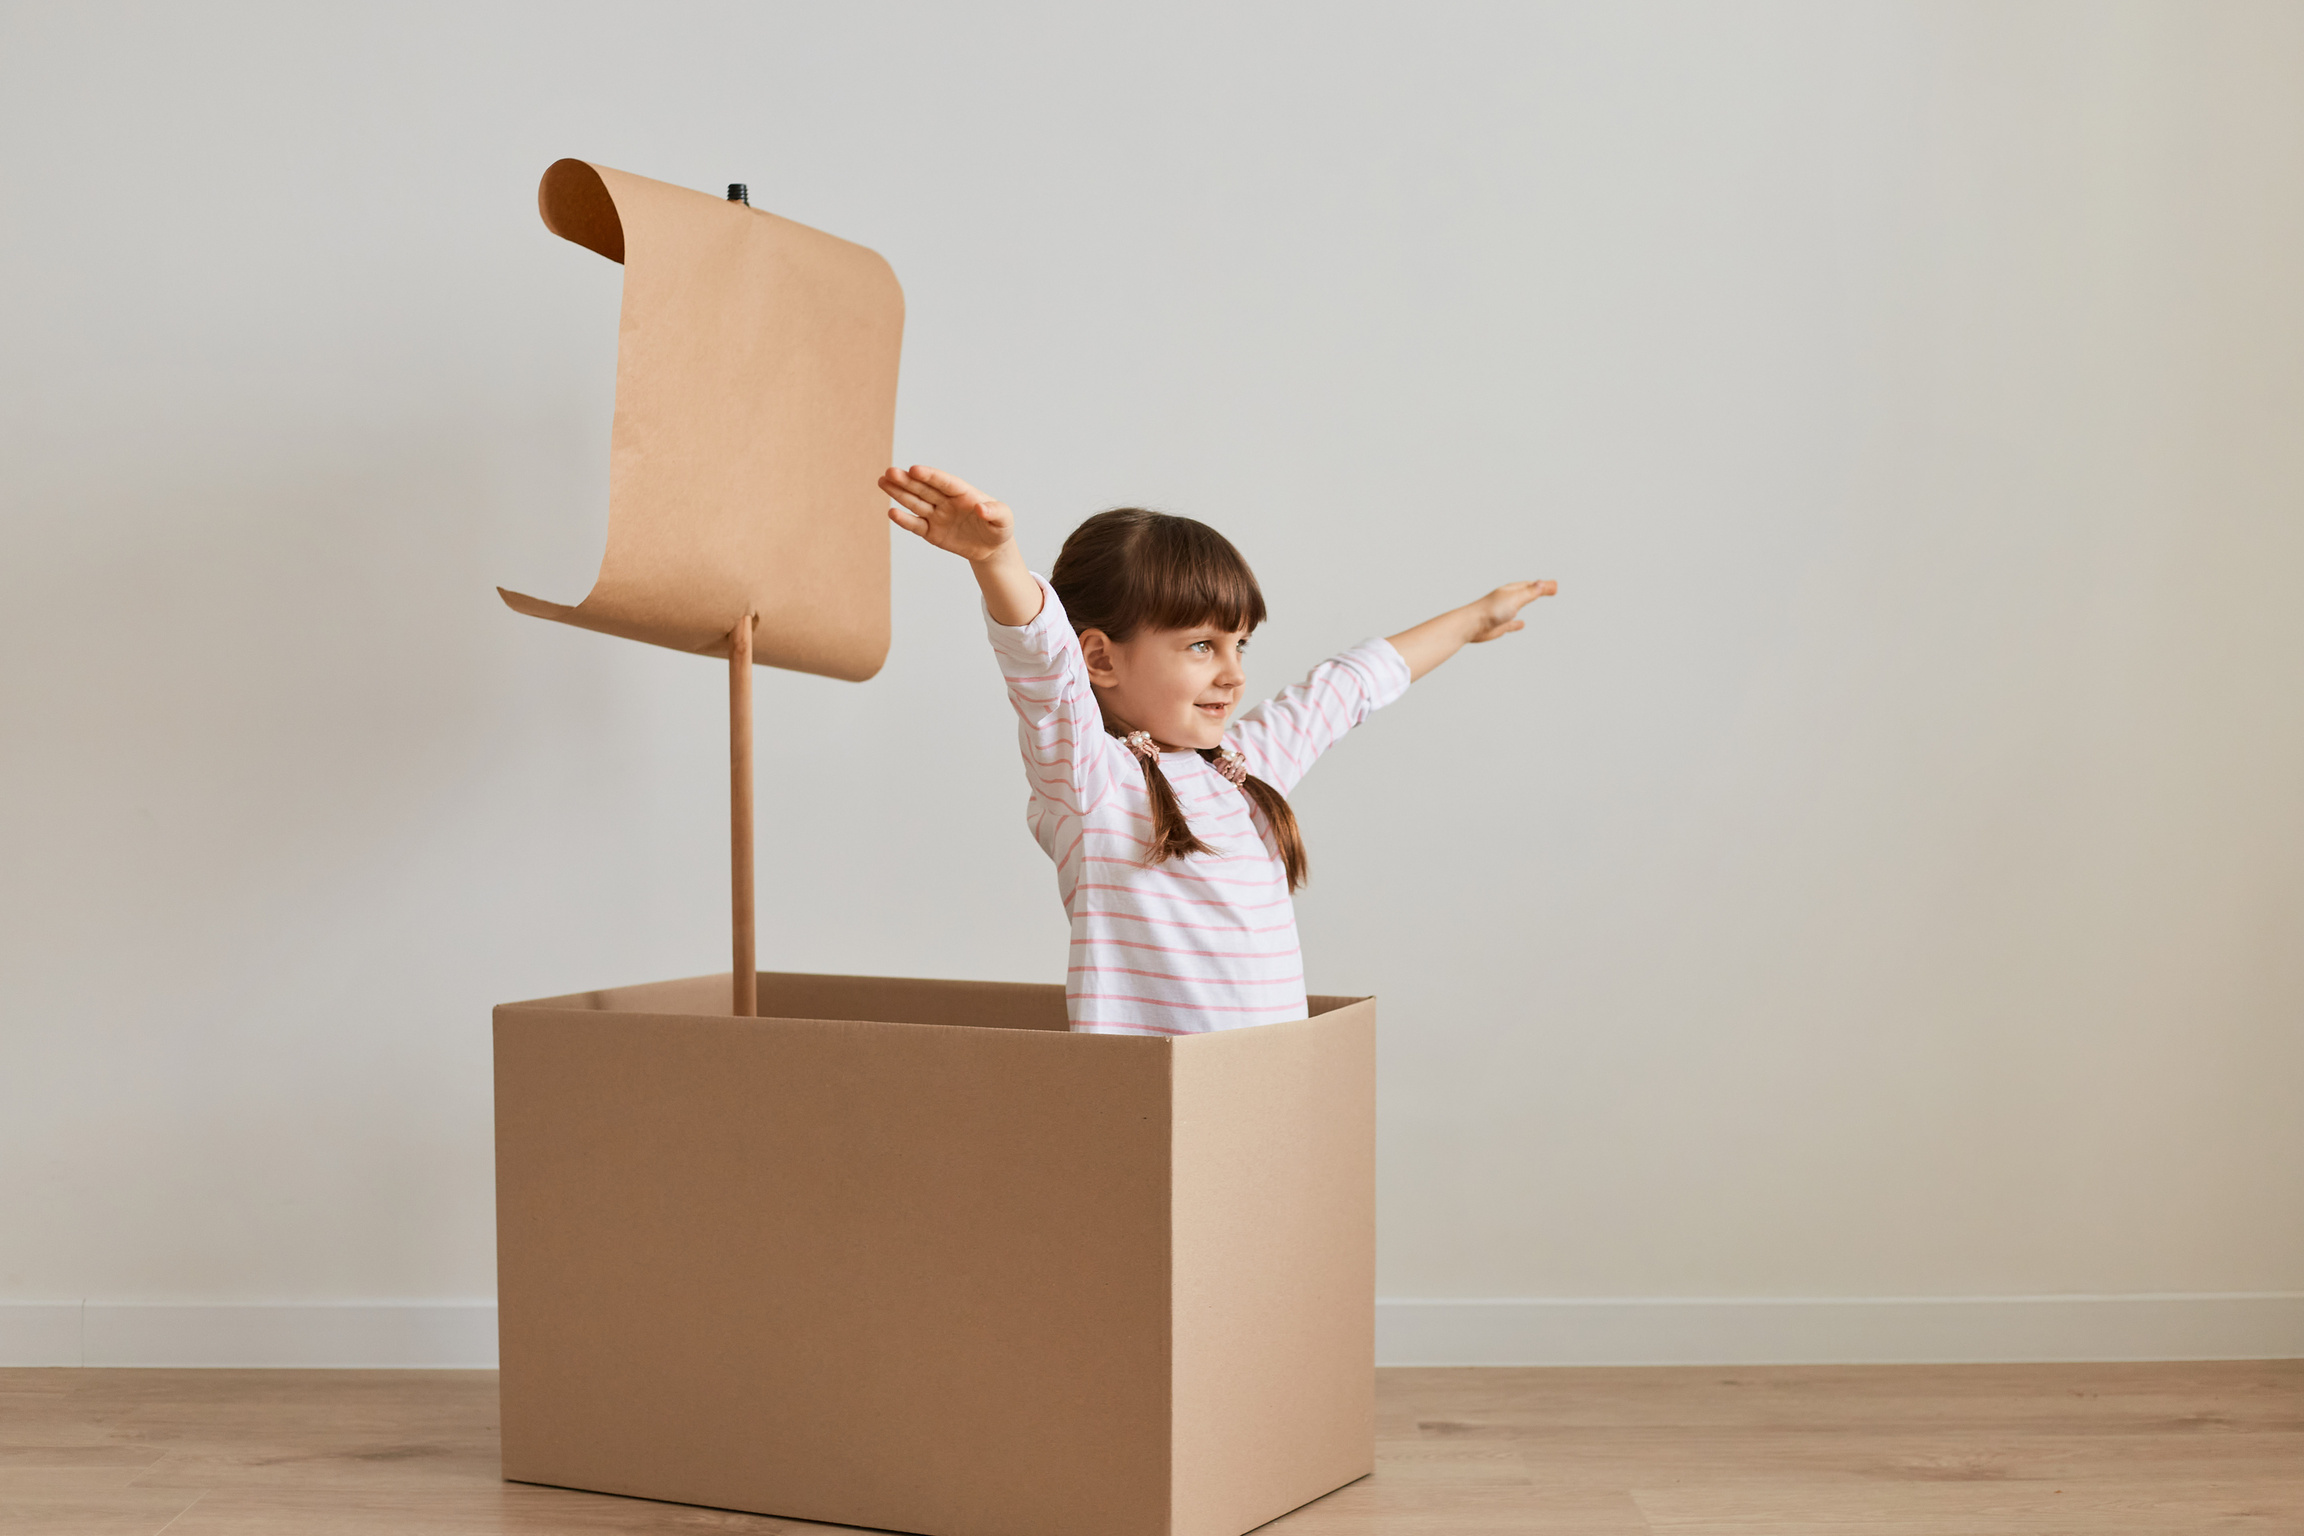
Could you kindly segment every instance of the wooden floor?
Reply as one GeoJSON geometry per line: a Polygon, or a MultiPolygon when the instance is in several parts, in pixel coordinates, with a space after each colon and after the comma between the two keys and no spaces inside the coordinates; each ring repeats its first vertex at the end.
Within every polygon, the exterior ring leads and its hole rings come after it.
{"type": "MultiPolygon", "coordinates": [[[[2304,1532],[2304,1361],[2126,1365],[1379,1371],[1378,1471],[1264,1528],[1271,1536],[1451,1536],[1455,1533],[1890,1533],[1894,1534],[2304,1532]]],[[[20,1370],[0,1370],[0,1531],[65,1536],[367,1536],[372,1533],[783,1532],[846,1529],[500,1482],[494,1374],[488,1372],[20,1370]]]]}

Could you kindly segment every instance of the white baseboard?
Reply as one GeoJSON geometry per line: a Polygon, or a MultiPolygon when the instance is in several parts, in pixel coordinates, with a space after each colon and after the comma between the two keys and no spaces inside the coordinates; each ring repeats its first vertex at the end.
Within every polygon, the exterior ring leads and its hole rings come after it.
{"type": "Polygon", "coordinates": [[[497,1354],[496,1308],[494,1302],[246,1305],[123,1304],[119,1303],[0,1304],[0,1365],[135,1367],[494,1368],[497,1354]]]}
{"type": "Polygon", "coordinates": [[[2304,1358],[2304,1292],[2273,1293],[1877,1298],[1380,1300],[1377,1304],[1378,1365],[1711,1365],[2111,1361],[2304,1358]]]}
{"type": "MultiPolygon", "coordinates": [[[[1717,1365],[2177,1360],[2304,1358],[2304,1292],[2275,1293],[1925,1298],[1721,1299],[1385,1299],[1376,1303],[1378,1365],[1717,1365]]],[[[490,1368],[496,1364],[496,1308],[489,1302],[255,1305],[67,1303],[0,1303],[0,1366],[490,1368]]]]}
{"type": "Polygon", "coordinates": [[[83,1303],[0,1303],[0,1366],[23,1367],[79,1366],[82,1362],[81,1333],[83,1303]]]}

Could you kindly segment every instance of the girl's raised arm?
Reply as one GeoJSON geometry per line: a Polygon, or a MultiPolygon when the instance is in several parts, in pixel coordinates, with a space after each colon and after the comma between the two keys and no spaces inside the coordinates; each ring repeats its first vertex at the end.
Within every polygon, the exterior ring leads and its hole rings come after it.
{"type": "Polygon", "coordinates": [[[1318,756],[1343,735],[1466,644],[1483,642],[1526,627],[1516,614],[1528,604],[1557,590],[1551,580],[1511,583],[1478,600],[1381,641],[1369,641],[1319,665],[1305,681],[1242,713],[1227,732],[1227,742],[1248,756],[1251,772],[1288,794],[1318,756]]]}
{"type": "Polygon", "coordinates": [[[1411,681],[1420,678],[1454,655],[1464,644],[1488,641],[1525,628],[1525,621],[1517,617],[1521,609],[1536,600],[1556,593],[1556,582],[1545,580],[1508,583],[1470,604],[1448,612],[1387,639],[1409,667],[1411,681]]]}
{"type": "Polygon", "coordinates": [[[936,469],[915,465],[908,472],[891,467],[879,479],[880,488],[898,504],[888,509],[891,521],[936,547],[967,559],[994,621],[1011,627],[1027,624],[1041,611],[1041,590],[1024,563],[1013,538],[1014,518],[1011,509],[953,476],[936,469]]]}
{"type": "Polygon", "coordinates": [[[1107,736],[1076,637],[1053,594],[1026,567],[1014,541],[1014,515],[1008,507],[943,471],[916,465],[910,471],[888,469],[878,484],[899,505],[890,509],[890,520],[935,546],[966,558],[985,599],[993,645],[1019,725],[1021,746],[1038,816],[1041,806],[1052,805],[1078,817],[1096,808],[1112,790],[1114,758],[1126,756],[1107,736]]]}

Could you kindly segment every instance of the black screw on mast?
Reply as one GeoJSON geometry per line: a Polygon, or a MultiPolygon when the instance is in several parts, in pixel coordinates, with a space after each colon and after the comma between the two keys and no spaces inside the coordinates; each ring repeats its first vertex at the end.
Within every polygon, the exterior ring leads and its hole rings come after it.
{"type": "Polygon", "coordinates": [[[730,183],[727,188],[726,201],[741,203],[749,207],[748,189],[747,185],[743,183],[730,183]]]}

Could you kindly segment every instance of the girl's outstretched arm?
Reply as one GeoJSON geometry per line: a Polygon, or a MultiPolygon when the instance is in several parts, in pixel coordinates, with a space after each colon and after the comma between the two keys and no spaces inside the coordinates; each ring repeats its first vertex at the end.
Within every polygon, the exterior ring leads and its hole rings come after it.
{"type": "Polygon", "coordinates": [[[888,510],[891,521],[935,546],[967,559],[994,621],[1010,627],[1026,625],[1040,613],[1043,593],[1019,554],[1014,538],[1014,516],[1010,508],[945,472],[916,464],[908,471],[891,467],[879,479],[880,488],[899,505],[888,510]]]}
{"type": "Polygon", "coordinates": [[[1014,516],[1008,507],[941,471],[915,465],[910,471],[890,468],[878,483],[899,506],[890,508],[890,520],[930,543],[968,560],[986,602],[989,635],[1019,727],[1027,777],[1033,793],[1032,826],[1062,870],[1067,859],[1084,854],[1077,826],[1069,848],[1052,843],[1070,819],[1089,815],[1113,793],[1116,769],[1134,774],[1134,759],[1106,733],[1077,639],[1057,598],[1025,566],[1013,538],[1014,516]]]}
{"type": "Polygon", "coordinates": [[[1408,665],[1411,681],[1420,678],[1454,655],[1464,644],[1488,641],[1525,628],[1525,622],[1516,616],[1528,603],[1557,592],[1555,581],[1512,582],[1469,604],[1441,615],[1387,639],[1408,665]]]}

